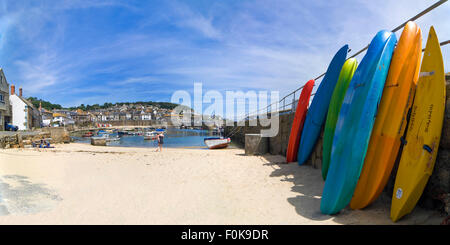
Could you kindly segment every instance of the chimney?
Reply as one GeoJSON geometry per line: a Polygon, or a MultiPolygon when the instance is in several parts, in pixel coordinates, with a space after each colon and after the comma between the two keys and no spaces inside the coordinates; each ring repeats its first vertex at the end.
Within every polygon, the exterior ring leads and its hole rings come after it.
{"type": "Polygon", "coordinates": [[[19,91],[19,96],[22,97],[22,88],[20,86],[19,91]]]}
{"type": "Polygon", "coordinates": [[[11,88],[11,95],[14,95],[15,93],[15,87],[12,83],[11,88]]]}

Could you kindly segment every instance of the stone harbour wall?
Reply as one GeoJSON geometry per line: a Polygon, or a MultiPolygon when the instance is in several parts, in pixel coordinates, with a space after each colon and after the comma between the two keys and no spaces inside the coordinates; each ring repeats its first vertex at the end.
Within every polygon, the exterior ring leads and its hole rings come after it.
{"type": "Polygon", "coordinates": [[[70,143],[71,139],[68,131],[64,128],[44,128],[34,131],[28,131],[20,132],[22,131],[12,132],[8,132],[8,134],[4,134],[0,135],[0,148],[6,149],[11,148],[28,148],[32,147],[33,143],[39,145],[41,140],[45,140],[51,144],[66,143],[70,143]]]}
{"type": "MultiPolygon", "coordinates": [[[[294,117],[294,113],[283,113],[279,115],[279,133],[274,137],[269,137],[269,150],[270,154],[277,155],[286,155],[286,151],[287,149],[292,122],[294,117]]],[[[248,126],[251,124],[247,121],[245,126],[228,126],[224,128],[224,134],[227,135],[233,134],[231,137],[233,144],[244,147],[245,143],[245,134],[259,134],[261,130],[266,128],[258,124],[255,126],[248,126]]]]}
{"type": "Polygon", "coordinates": [[[50,138],[50,133],[40,132],[42,133],[24,135],[19,133],[12,135],[4,136],[0,137],[0,148],[8,149],[9,148],[24,148],[31,147],[31,146],[33,142],[37,144],[39,144],[42,139],[44,139],[50,142],[51,144],[55,142],[50,138]]]}
{"type": "Polygon", "coordinates": [[[50,133],[50,137],[52,138],[53,142],[58,143],[69,143],[71,142],[71,138],[70,137],[69,132],[66,128],[62,127],[58,127],[54,128],[42,128],[41,131],[46,133],[50,133]]]}

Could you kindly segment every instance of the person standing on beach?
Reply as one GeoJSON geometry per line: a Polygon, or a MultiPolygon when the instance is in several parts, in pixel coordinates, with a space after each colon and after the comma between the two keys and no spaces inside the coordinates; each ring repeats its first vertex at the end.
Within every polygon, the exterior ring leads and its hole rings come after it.
{"type": "MultiPolygon", "coordinates": [[[[164,142],[164,134],[162,131],[160,134],[159,133],[157,137],[158,143],[158,147],[160,152],[162,151],[162,146],[164,142]]],[[[158,149],[156,150],[157,152],[158,150],[158,149]]]]}

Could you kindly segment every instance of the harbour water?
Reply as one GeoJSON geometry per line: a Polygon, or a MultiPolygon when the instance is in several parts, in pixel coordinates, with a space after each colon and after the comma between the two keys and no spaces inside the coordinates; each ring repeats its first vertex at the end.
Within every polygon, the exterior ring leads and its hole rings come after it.
{"type": "MultiPolygon", "coordinates": [[[[203,141],[205,137],[217,136],[211,131],[206,130],[190,129],[183,129],[169,128],[165,130],[164,137],[164,142],[163,147],[184,148],[194,148],[207,149],[207,148],[203,141]]],[[[126,147],[141,147],[156,148],[158,145],[157,140],[144,140],[144,136],[136,136],[127,135],[125,136],[121,136],[120,139],[121,140],[108,142],[107,146],[126,147]]],[[[77,143],[86,143],[90,144],[90,137],[73,137],[77,143]]],[[[109,135],[112,137],[116,137],[118,133],[114,133],[109,135]]],[[[228,146],[231,148],[236,148],[232,143],[228,146]]]]}

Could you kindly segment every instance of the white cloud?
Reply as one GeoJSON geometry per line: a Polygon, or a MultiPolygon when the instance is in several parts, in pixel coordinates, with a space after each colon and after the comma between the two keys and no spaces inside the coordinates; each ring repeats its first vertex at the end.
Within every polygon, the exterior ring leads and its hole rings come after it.
{"type": "Polygon", "coordinates": [[[214,39],[218,39],[222,36],[220,32],[213,24],[213,16],[205,17],[200,13],[196,12],[188,6],[179,2],[170,2],[170,6],[173,13],[171,20],[173,20],[177,26],[181,27],[190,28],[193,30],[198,32],[208,38],[214,39]]]}
{"type": "Polygon", "coordinates": [[[156,78],[152,76],[143,76],[141,77],[130,77],[123,80],[111,82],[110,81],[109,85],[118,86],[128,85],[139,84],[151,84],[159,81],[160,82],[161,80],[156,78]]]}

